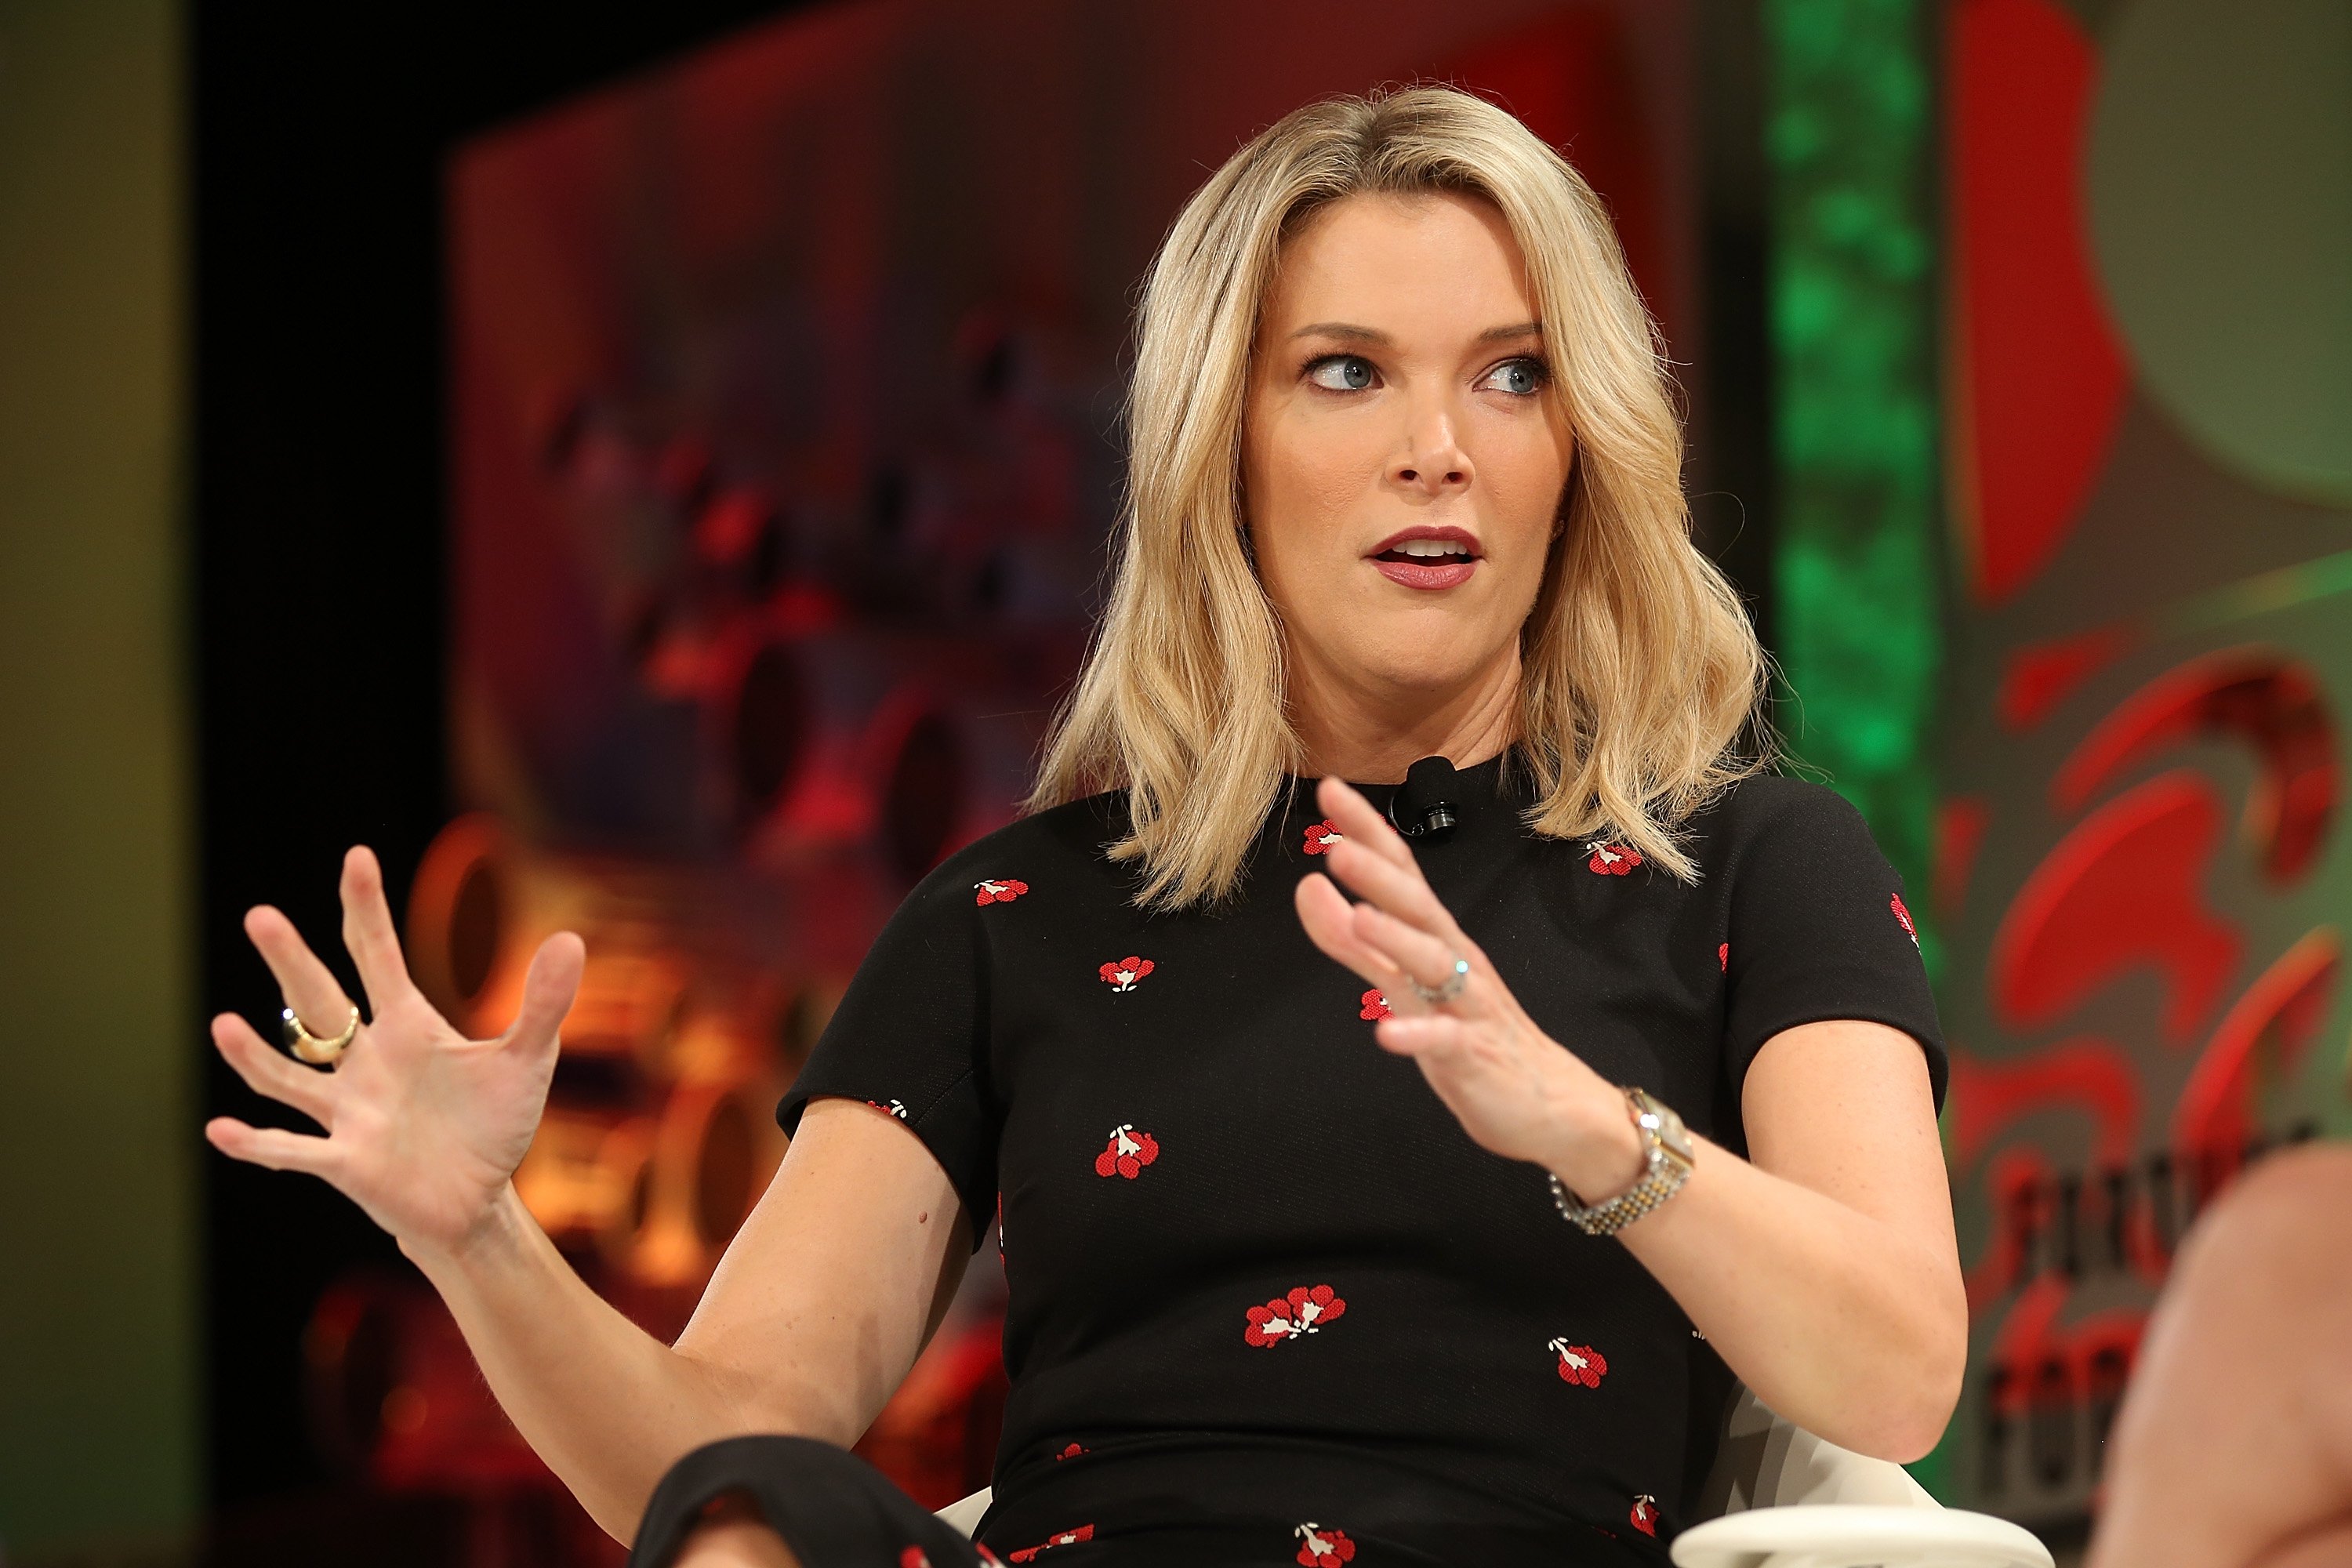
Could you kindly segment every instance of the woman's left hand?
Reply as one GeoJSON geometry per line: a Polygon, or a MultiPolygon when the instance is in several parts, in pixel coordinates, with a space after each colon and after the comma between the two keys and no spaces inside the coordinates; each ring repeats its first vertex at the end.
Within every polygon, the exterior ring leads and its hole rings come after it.
{"type": "Polygon", "coordinates": [[[1318,784],[1318,804],[1340,835],[1327,852],[1329,869],[1365,900],[1352,904],[1328,876],[1311,872],[1297,883],[1295,903],[1306,931],[1320,949],[1380,989],[1391,1012],[1373,1031],[1381,1047],[1415,1060],[1432,1088],[1477,1143],[1496,1154],[1545,1165],[1580,1194],[1613,1195],[1639,1175],[1640,1147],[1619,1090],[1532,1023],[1479,947],[1466,936],[1427,883],[1407,843],[1360,792],[1334,776],[1318,784]],[[1406,982],[1408,973],[1433,991],[1452,976],[1457,955],[1470,963],[1460,993],[1441,1003],[1423,1003],[1406,982]]]}

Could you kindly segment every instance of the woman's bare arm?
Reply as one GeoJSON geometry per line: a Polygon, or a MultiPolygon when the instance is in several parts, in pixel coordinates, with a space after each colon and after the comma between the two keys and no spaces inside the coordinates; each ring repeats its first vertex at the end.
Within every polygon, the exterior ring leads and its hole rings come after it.
{"type": "MultiPolygon", "coordinates": [[[[1966,1355],[1967,1313],[1948,1183],[1924,1055],[1910,1037],[1876,1023],[1845,1020],[1805,1025],[1773,1037],[1749,1068],[1742,1097],[1749,1161],[1695,1135],[1695,1172],[1671,1200],[1618,1232],[1619,1238],[1666,1288],[1735,1373],[1775,1413],[1823,1438],[1863,1454],[1909,1462],[1934,1447],[1958,1400],[1966,1355]]],[[[1621,1191],[1635,1175],[1638,1146],[1627,1120],[1623,1179],[1602,1192],[1621,1191]]],[[[1622,1097],[1610,1110],[1625,1121],[1622,1097]]]]}
{"type": "Polygon", "coordinates": [[[528,1441],[607,1532],[629,1542],[660,1476],[688,1451],[725,1436],[780,1431],[853,1444],[902,1379],[951,1299],[970,1252],[970,1223],[939,1164],[904,1126],[849,1100],[819,1100],[810,1106],[776,1175],[731,1244],[677,1346],[663,1346],[586,1288],[508,1187],[495,1222],[460,1251],[403,1244],[447,1302],[499,1401],[528,1441]]]}

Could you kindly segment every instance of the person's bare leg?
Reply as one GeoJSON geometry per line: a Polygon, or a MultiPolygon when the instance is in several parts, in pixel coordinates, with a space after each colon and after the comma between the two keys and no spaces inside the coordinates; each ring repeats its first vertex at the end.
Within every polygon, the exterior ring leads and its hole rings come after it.
{"type": "Polygon", "coordinates": [[[689,1534],[672,1562],[672,1568],[800,1568],[800,1561],[763,1520],[745,1493],[729,1493],[715,1500],[705,1511],[702,1522],[689,1534]]]}
{"type": "Polygon", "coordinates": [[[2147,1332],[2109,1446],[2103,1502],[2084,1568],[2138,1568],[2167,1563],[2206,1568],[2320,1568],[2352,1563],[2352,1146],[2313,1145],[2281,1152],[2254,1164],[2201,1215],[2184,1243],[2147,1332]]]}

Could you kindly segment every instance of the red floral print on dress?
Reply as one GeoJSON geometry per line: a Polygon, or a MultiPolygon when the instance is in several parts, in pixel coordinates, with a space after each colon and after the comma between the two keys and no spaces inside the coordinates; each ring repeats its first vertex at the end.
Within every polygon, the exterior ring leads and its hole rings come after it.
{"type": "Polygon", "coordinates": [[[1718,945],[1718,953],[1719,970],[1727,973],[1727,965],[1728,945],[1727,942],[1718,945]]]}
{"type": "Polygon", "coordinates": [[[1391,1016],[1391,1010],[1382,992],[1377,988],[1362,992],[1360,1017],[1368,1020],[1375,1020],[1391,1016]]]}
{"type": "Polygon", "coordinates": [[[1913,920],[1899,895],[1890,895],[1890,907],[1896,920],[1912,941],[1916,949],[1919,947],[1918,934],[1913,920]]]}
{"type": "Polygon", "coordinates": [[[1254,1347],[1269,1347],[1314,1331],[1344,1315],[1347,1304],[1328,1283],[1293,1289],[1284,1297],[1247,1309],[1244,1342],[1254,1347]]]}
{"type": "Polygon", "coordinates": [[[1344,1531],[1308,1522],[1297,1527],[1293,1534],[1301,1542],[1295,1560],[1305,1568],[1335,1568],[1352,1560],[1356,1554],[1356,1545],[1344,1531]]]}
{"type": "Polygon", "coordinates": [[[1013,1552],[1009,1555],[1009,1562],[1015,1563],[1028,1563],[1036,1559],[1039,1553],[1054,1547],[1091,1540],[1096,1527],[1091,1522],[1056,1534],[1038,1545],[1013,1552]]]}
{"type": "Polygon", "coordinates": [[[1310,855],[1318,855],[1327,853],[1331,845],[1344,840],[1345,835],[1338,830],[1333,821],[1326,819],[1307,826],[1304,832],[1304,852],[1310,855]]]}
{"type": "Polygon", "coordinates": [[[1082,1455],[1088,1451],[1083,1445],[1072,1441],[1065,1448],[1055,1455],[1056,1460],[1064,1460],[1082,1455]]]}
{"type": "Polygon", "coordinates": [[[1571,1345],[1563,1336],[1549,1342],[1548,1346],[1560,1357],[1558,1371],[1561,1380],[1589,1387],[1598,1387],[1608,1368],[1606,1358],[1588,1345],[1571,1345]]]}
{"type": "Polygon", "coordinates": [[[899,1568],[931,1568],[930,1559],[919,1545],[910,1545],[903,1550],[898,1558],[899,1568]]]}
{"type": "Polygon", "coordinates": [[[1643,858],[1637,851],[1627,846],[1596,839],[1584,846],[1588,852],[1588,869],[1596,874],[1622,877],[1643,863],[1643,858]]]}
{"type": "Polygon", "coordinates": [[[1149,1132],[1136,1132],[1133,1124],[1121,1124],[1112,1130],[1106,1148],[1095,1158],[1094,1166],[1097,1175],[1108,1178],[1115,1174],[1131,1180],[1139,1176],[1142,1168],[1154,1163],[1160,1149],[1156,1138],[1149,1132]]]}
{"type": "Polygon", "coordinates": [[[908,1120],[908,1112],[902,1101],[894,1098],[886,1103],[869,1099],[865,1101],[870,1107],[903,1121],[908,1120]]]}
{"type": "Polygon", "coordinates": [[[1029,890],[1029,885],[1024,881],[1015,879],[988,879],[974,883],[977,905],[985,906],[994,903],[1010,902],[1029,890]]]}
{"type": "Polygon", "coordinates": [[[1632,1524],[1646,1535],[1654,1536],[1658,1512],[1655,1499],[1649,1494],[1640,1494],[1634,1499],[1629,1515],[1632,1524]]]}
{"type": "Polygon", "coordinates": [[[1098,967],[1099,976],[1117,992],[1130,992],[1139,979],[1152,973],[1156,966],[1153,961],[1135,955],[1129,955],[1122,959],[1105,963],[1098,967]]]}

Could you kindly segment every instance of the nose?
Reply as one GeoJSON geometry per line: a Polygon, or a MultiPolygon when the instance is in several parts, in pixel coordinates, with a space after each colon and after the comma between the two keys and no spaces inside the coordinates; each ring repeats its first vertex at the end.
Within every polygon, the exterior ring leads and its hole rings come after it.
{"type": "Polygon", "coordinates": [[[1434,498],[1469,486],[1474,473],[1469,455],[1460,446],[1453,413],[1439,402],[1415,407],[1402,437],[1400,452],[1391,461],[1389,477],[1391,483],[1434,498]]]}

